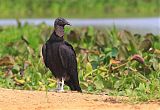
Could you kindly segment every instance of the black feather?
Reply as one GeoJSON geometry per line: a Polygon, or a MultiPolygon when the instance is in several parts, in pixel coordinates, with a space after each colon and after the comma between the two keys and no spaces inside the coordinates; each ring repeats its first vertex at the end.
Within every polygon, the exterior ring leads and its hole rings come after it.
{"type": "Polygon", "coordinates": [[[46,56],[47,58],[47,55],[46,45],[45,43],[42,47],[42,54],[44,62],[46,67],[48,67],[46,59],[47,60],[46,56]]]}
{"type": "Polygon", "coordinates": [[[53,32],[50,38],[42,48],[42,53],[46,67],[48,67],[51,71],[55,77],[56,78],[61,79],[63,76],[65,79],[65,84],[69,86],[71,90],[76,91],[82,92],[79,84],[78,76],[77,65],[76,54],[73,48],[68,42],[64,41],[63,37],[58,37],[60,36],[56,35],[56,32],[53,32]]]}

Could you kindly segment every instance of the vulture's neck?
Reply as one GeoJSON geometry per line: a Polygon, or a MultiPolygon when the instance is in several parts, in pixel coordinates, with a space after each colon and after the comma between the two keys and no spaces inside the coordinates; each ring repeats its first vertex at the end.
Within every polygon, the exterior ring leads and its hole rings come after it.
{"type": "Polygon", "coordinates": [[[55,28],[55,32],[57,36],[62,37],[64,36],[64,27],[62,26],[57,25],[55,28]]]}
{"type": "Polygon", "coordinates": [[[58,36],[55,30],[54,31],[51,36],[49,40],[51,42],[59,42],[64,41],[63,36],[61,37],[59,37],[59,34],[58,36]]]}

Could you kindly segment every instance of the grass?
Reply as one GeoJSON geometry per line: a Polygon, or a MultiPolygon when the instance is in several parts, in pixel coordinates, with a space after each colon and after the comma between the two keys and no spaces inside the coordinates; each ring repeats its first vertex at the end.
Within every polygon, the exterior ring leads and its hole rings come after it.
{"type": "MultiPolygon", "coordinates": [[[[122,96],[128,96],[131,100],[136,101],[146,101],[151,100],[160,99],[160,44],[159,46],[160,39],[160,35],[147,34],[143,36],[139,34],[134,34],[134,35],[126,30],[118,32],[115,27],[111,30],[102,30],[96,29],[92,27],[80,28],[67,28],[66,26],[65,31],[66,35],[65,37],[74,47],[76,51],[77,55],[80,84],[84,92],[95,93],[104,93],[109,95],[122,96]]],[[[52,89],[56,87],[56,82],[51,73],[44,65],[41,55],[41,49],[42,45],[49,37],[53,29],[45,24],[41,24],[37,26],[25,24],[24,27],[20,25],[16,27],[12,26],[4,27],[0,27],[0,87],[15,89],[36,90],[41,90],[46,91],[52,89]]],[[[65,90],[69,89],[66,85],[65,90]]]]}
{"type": "Polygon", "coordinates": [[[29,18],[27,17],[34,18],[55,18],[61,16],[67,18],[93,18],[120,17],[148,17],[159,16],[159,0],[117,0],[68,0],[33,0],[5,0],[0,0],[0,9],[1,11],[0,18],[29,18]]]}

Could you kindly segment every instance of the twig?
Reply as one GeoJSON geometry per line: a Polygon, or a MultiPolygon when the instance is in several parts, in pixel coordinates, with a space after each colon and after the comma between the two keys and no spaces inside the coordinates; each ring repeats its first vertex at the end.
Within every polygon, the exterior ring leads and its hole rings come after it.
{"type": "Polygon", "coordinates": [[[125,63],[120,65],[116,67],[113,67],[112,70],[115,70],[126,65],[128,62],[125,63]]]}

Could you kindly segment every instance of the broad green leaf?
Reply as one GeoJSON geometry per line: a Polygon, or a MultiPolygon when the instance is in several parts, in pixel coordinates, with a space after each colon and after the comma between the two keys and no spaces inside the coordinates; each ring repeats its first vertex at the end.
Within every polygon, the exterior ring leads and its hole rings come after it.
{"type": "Polygon", "coordinates": [[[94,83],[96,87],[96,89],[103,89],[104,88],[103,81],[101,80],[97,80],[95,81],[94,82],[94,83]]]}

